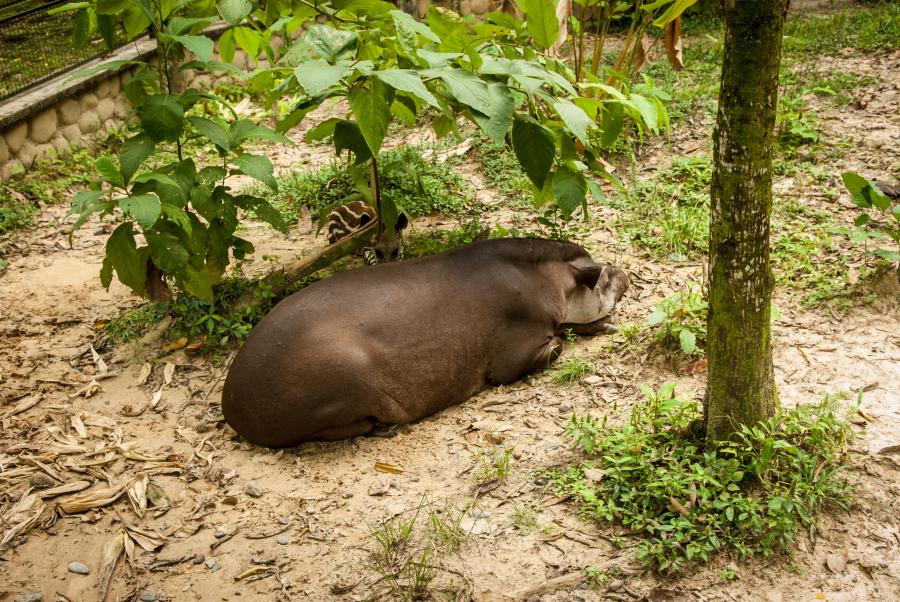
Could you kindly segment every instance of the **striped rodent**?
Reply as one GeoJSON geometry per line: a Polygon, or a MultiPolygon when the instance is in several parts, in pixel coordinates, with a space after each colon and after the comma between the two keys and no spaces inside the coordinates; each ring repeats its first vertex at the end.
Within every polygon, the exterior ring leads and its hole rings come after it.
{"type": "MultiPolygon", "coordinates": [[[[324,226],[329,244],[333,244],[374,220],[376,216],[375,209],[363,201],[353,201],[353,202],[335,207],[327,216],[324,226]]],[[[370,246],[365,247],[357,253],[363,256],[366,264],[371,265],[394,260],[401,256],[402,232],[408,225],[408,218],[402,212],[398,217],[393,233],[389,233],[386,229],[382,232],[381,237],[370,246]]]]}

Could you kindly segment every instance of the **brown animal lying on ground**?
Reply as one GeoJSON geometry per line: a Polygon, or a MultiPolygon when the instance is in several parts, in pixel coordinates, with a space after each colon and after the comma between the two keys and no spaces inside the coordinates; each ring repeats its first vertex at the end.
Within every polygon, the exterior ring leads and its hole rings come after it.
{"type": "Polygon", "coordinates": [[[377,425],[405,424],[462,402],[491,386],[511,383],[530,371],[545,367],[561,353],[567,329],[582,335],[614,331],[609,314],[630,283],[626,274],[616,267],[596,265],[585,249],[573,243],[538,239],[498,239],[479,242],[430,257],[345,272],[311,285],[283,300],[254,328],[230,368],[223,390],[222,407],[227,423],[251,442],[271,447],[292,446],[308,440],[336,440],[369,433],[377,425]]]}

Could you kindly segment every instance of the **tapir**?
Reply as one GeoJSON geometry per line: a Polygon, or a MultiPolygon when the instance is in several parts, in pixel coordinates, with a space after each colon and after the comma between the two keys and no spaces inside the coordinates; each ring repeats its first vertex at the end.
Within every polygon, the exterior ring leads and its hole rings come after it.
{"type": "Polygon", "coordinates": [[[611,311],[630,283],[624,270],[595,263],[585,249],[571,242],[530,238],[485,240],[422,259],[373,266],[344,272],[315,283],[284,299],[253,329],[231,365],[223,389],[222,408],[226,422],[250,442],[269,447],[286,447],[312,440],[338,440],[371,433],[374,428],[408,423],[455,405],[492,386],[510,384],[531,371],[548,366],[561,353],[567,332],[594,334],[613,331],[611,311]]]}

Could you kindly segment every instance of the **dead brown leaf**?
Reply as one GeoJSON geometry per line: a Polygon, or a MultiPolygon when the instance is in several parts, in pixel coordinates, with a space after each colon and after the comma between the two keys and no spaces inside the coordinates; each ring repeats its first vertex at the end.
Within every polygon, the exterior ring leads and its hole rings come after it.
{"type": "Polygon", "coordinates": [[[826,557],[826,567],[833,573],[838,574],[843,573],[846,568],[848,560],[848,554],[846,550],[842,550],[836,553],[829,553],[826,557]]]}
{"type": "Polygon", "coordinates": [[[680,71],[684,68],[682,49],[682,41],[680,36],[681,22],[681,17],[677,17],[675,20],[671,21],[664,26],[664,43],[669,61],[676,71],[680,71]]]}
{"type": "Polygon", "coordinates": [[[399,466],[393,464],[381,462],[376,462],[374,466],[375,470],[379,472],[394,474],[400,474],[404,472],[404,469],[399,466]]]}
{"type": "Polygon", "coordinates": [[[109,585],[113,576],[117,562],[125,549],[126,534],[124,529],[119,531],[112,539],[105,544],[101,554],[100,568],[98,572],[98,585],[99,593],[98,598],[99,602],[104,602],[107,596],[109,585]]]}
{"type": "Polygon", "coordinates": [[[174,351],[184,348],[187,345],[188,341],[187,337],[182,337],[162,346],[162,352],[167,353],[174,351]]]}

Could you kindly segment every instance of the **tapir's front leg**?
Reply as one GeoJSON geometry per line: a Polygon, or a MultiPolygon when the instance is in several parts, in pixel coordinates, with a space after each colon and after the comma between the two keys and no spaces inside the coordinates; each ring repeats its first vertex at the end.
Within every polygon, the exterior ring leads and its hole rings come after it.
{"type": "Polygon", "coordinates": [[[565,324],[561,326],[561,330],[565,332],[569,330],[578,335],[587,336],[591,336],[599,334],[612,334],[618,332],[618,328],[615,323],[617,321],[613,315],[608,315],[598,320],[590,323],[582,324],[565,324]]]}

